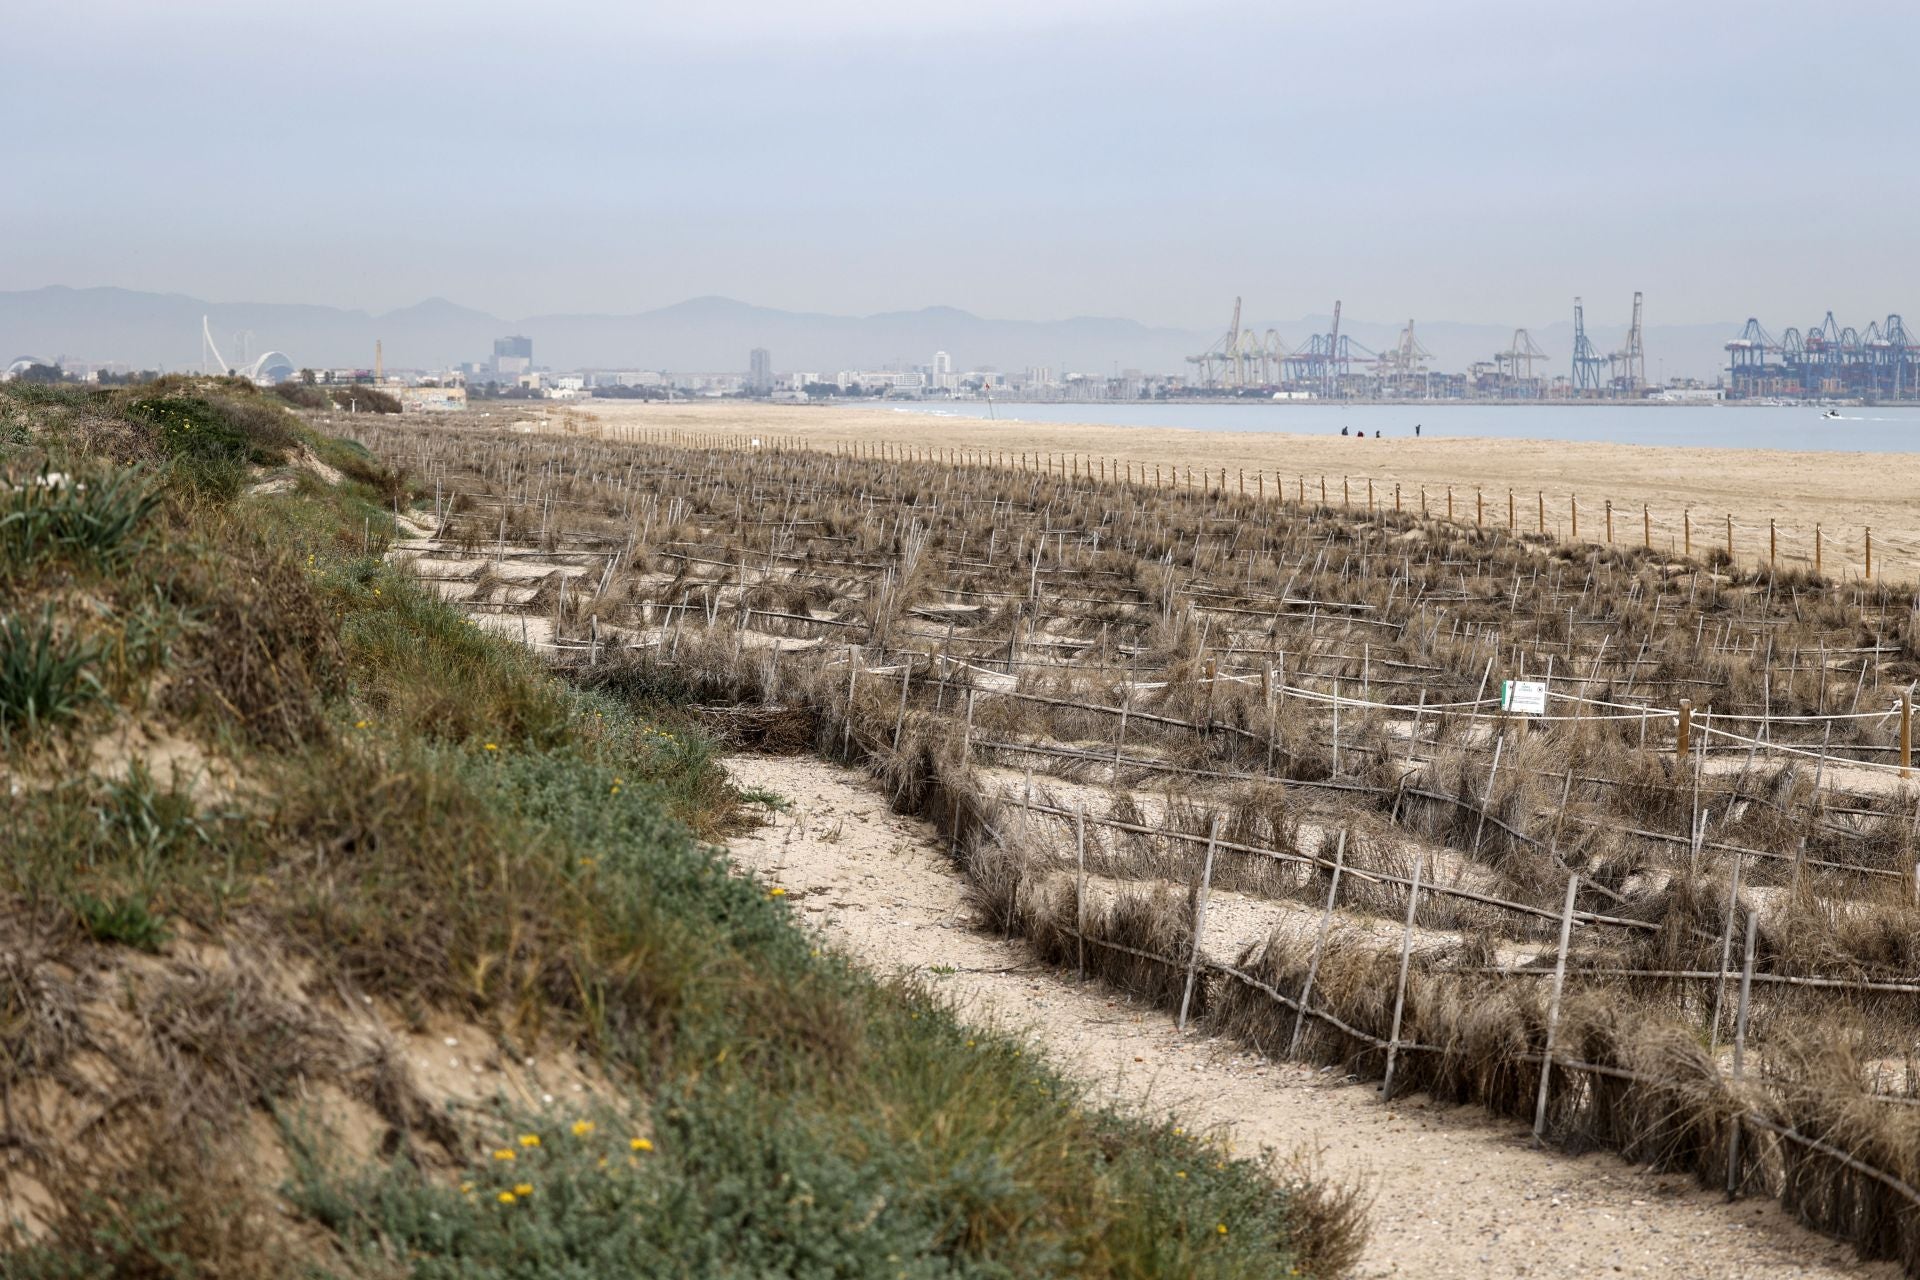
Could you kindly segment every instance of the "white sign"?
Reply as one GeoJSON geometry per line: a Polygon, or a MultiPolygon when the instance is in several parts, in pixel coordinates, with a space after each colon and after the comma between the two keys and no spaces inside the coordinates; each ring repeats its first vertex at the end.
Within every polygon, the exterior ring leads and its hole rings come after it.
{"type": "Polygon", "coordinates": [[[1509,680],[1502,683],[1501,707],[1503,711],[1515,714],[1532,715],[1545,715],[1547,708],[1548,684],[1544,681],[1519,681],[1509,680]]]}

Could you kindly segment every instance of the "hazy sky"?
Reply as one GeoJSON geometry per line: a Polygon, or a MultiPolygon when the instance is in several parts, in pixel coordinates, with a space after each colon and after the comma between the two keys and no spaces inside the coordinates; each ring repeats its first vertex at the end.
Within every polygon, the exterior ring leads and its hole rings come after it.
{"type": "Polygon", "coordinates": [[[1378,0],[1362,5],[1121,0],[716,0],[649,3],[66,0],[9,11],[0,102],[9,153],[0,183],[0,289],[104,283],[232,300],[317,302],[384,310],[436,294],[501,314],[641,310],[710,292],[803,311],[867,312],[945,303],[1001,318],[1126,315],[1152,323],[1223,327],[1235,293],[1256,319],[1324,312],[1338,295],[1351,316],[1543,324],[1564,318],[1575,292],[1610,321],[1644,288],[1650,324],[1763,317],[1775,330],[1838,309],[1845,324],[1920,306],[1915,267],[1914,63],[1920,5],[1612,0],[1606,5],[1378,0]]]}

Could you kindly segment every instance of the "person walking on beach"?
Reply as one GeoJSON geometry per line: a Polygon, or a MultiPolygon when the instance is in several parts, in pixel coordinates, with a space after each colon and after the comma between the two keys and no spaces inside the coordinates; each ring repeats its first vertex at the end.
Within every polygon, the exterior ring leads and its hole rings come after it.
{"type": "Polygon", "coordinates": [[[1416,423],[1415,432],[1416,437],[1419,437],[1421,433],[1421,424],[1416,423]]]}
{"type": "Polygon", "coordinates": [[[1350,429],[1346,426],[1343,425],[1340,435],[1347,436],[1350,434],[1350,429]]]}

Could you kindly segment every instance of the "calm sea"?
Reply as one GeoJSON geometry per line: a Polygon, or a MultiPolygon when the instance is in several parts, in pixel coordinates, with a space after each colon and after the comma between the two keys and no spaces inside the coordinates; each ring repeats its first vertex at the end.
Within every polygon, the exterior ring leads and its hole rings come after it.
{"type": "Polygon", "coordinates": [[[1887,453],[1920,451],[1920,408],[1840,408],[1832,419],[1825,407],[1723,406],[1431,404],[1427,405],[1039,403],[1011,402],[919,402],[876,405],[876,411],[1056,424],[1094,424],[1239,432],[1263,432],[1337,435],[1342,428],[1394,438],[1412,436],[1418,423],[1423,438],[1487,438],[1600,442],[1643,445],[1887,453]]]}

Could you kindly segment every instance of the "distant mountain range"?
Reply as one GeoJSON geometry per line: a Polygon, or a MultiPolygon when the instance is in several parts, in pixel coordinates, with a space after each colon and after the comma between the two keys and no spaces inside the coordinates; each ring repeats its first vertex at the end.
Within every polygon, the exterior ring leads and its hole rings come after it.
{"type": "MultiPolygon", "coordinates": [[[[822,372],[929,364],[936,349],[950,352],[957,369],[991,366],[1015,373],[1031,366],[1098,374],[1130,369],[1169,374],[1187,369],[1186,357],[1213,344],[1220,332],[1149,326],[1125,318],[1077,317],[1054,321],[993,320],[946,306],[854,317],[778,310],[710,296],[635,314],[560,314],[504,319],[438,298],[382,314],[302,304],[216,303],[177,294],[56,286],[0,294],[0,363],[21,356],[180,370],[200,367],[201,317],[207,315],[226,359],[239,364],[242,333],[248,356],[279,349],[301,367],[371,366],[376,338],[382,342],[388,368],[440,368],[490,357],[493,338],[520,333],[533,339],[536,364],[548,367],[720,372],[746,370],[751,347],[768,347],[776,370],[822,372]]],[[[1737,323],[1647,327],[1647,376],[1714,378],[1724,364],[1723,345],[1740,327],[1737,323]]],[[[1511,345],[1513,326],[1436,322],[1415,327],[1436,371],[1459,371],[1511,345]]],[[[1546,354],[1540,373],[1564,372],[1571,348],[1571,319],[1529,331],[1546,354]]],[[[1328,329],[1330,317],[1244,322],[1259,333],[1274,329],[1290,347],[1328,329]]],[[[1347,320],[1342,331],[1376,352],[1396,345],[1402,324],[1347,320]]],[[[1588,334],[1602,354],[1621,344],[1626,326],[1593,324],[1588,334]]]]}

